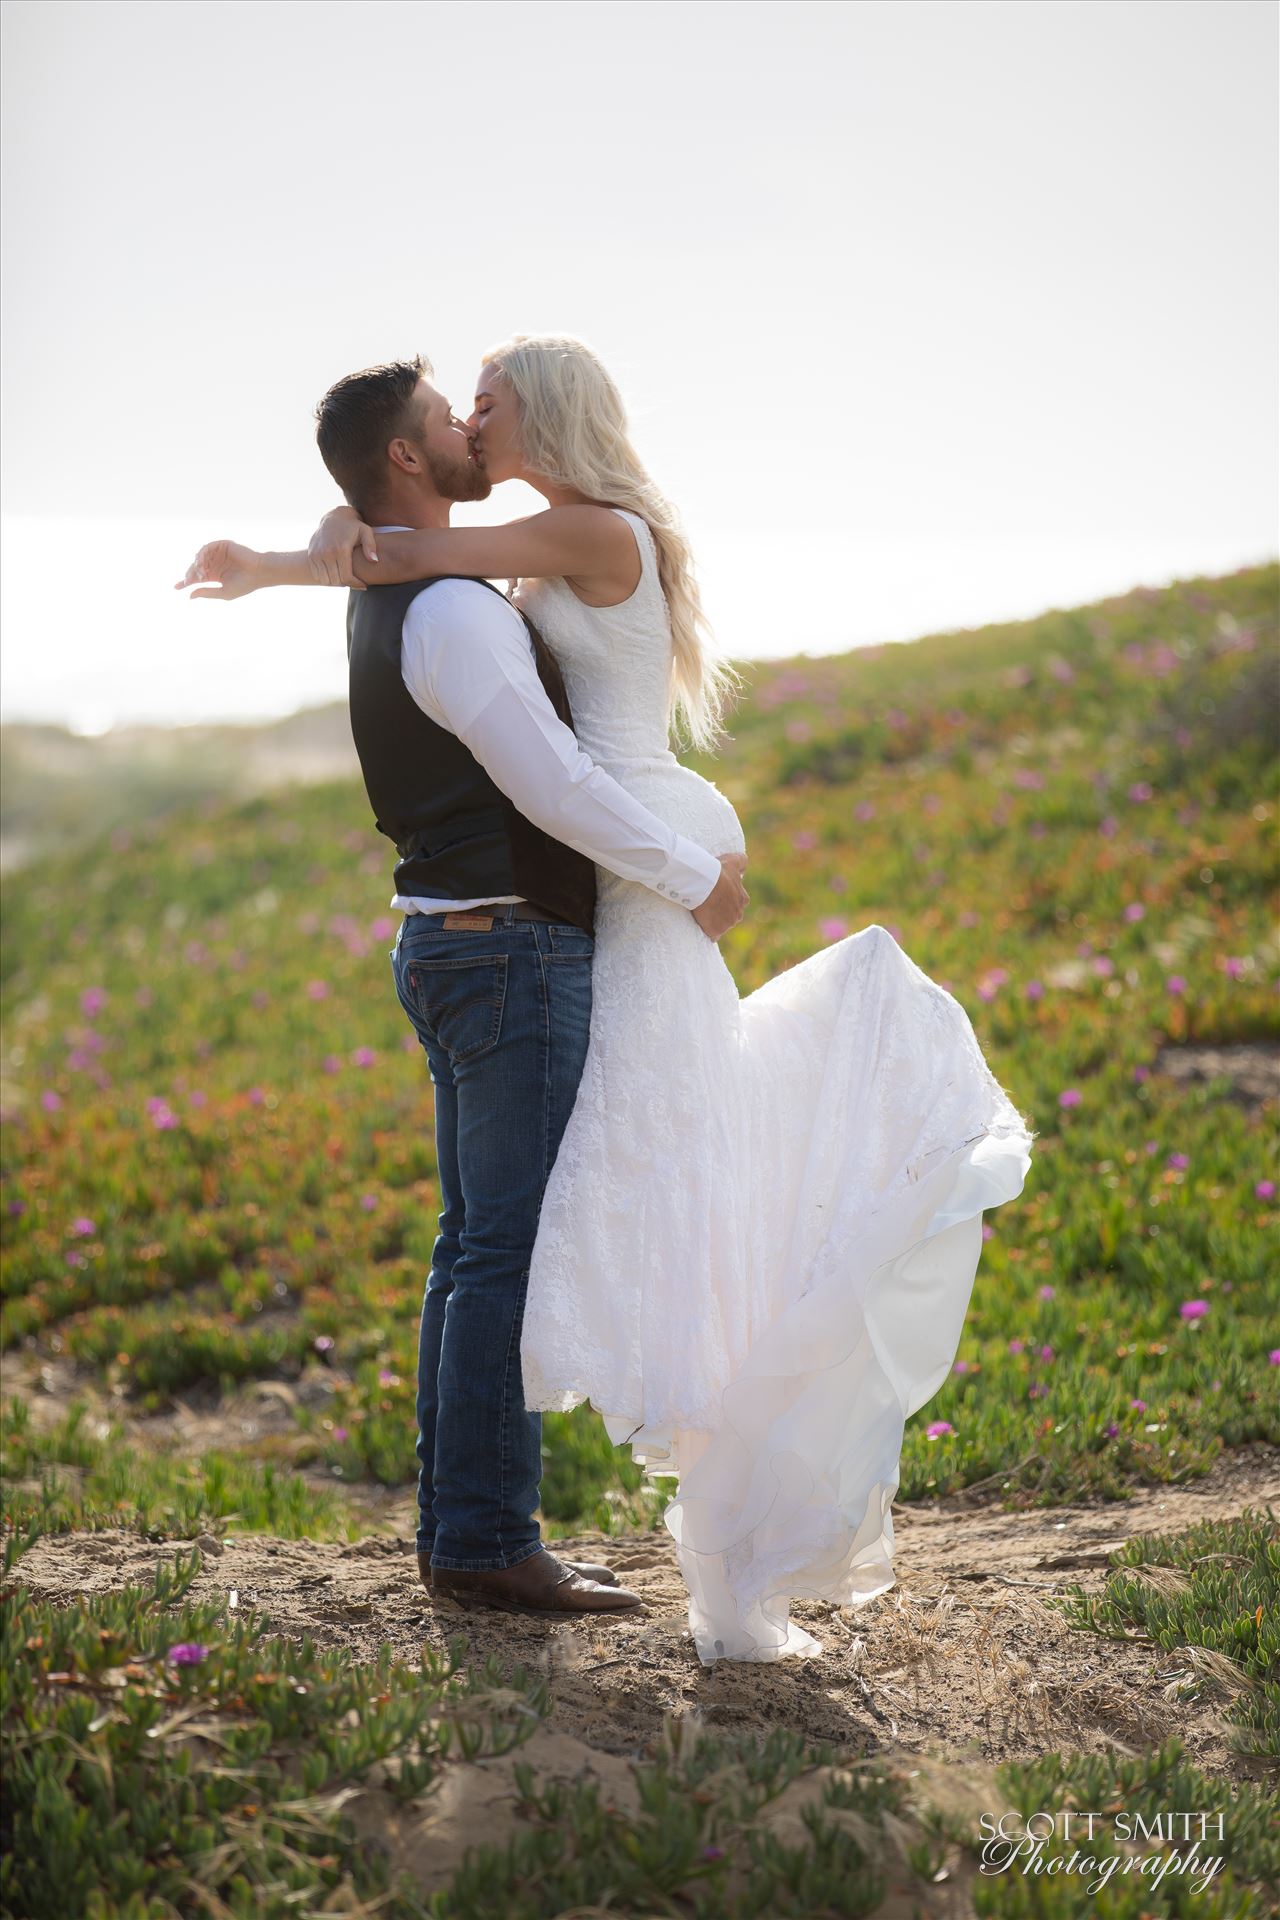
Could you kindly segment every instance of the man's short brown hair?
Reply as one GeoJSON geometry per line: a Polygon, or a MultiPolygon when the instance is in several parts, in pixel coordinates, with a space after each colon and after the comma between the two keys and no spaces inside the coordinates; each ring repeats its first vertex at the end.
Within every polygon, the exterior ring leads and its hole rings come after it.
{"type": "Polygon", "coordinates": [[[387,446],[394,437],[413,437],[417,426],[410,403],[421,379],[434,377],[431,363],[419,354],[411,360],[394,361],[345,376],[331,387],[316,407],[316,439],[323,462],[351,506],[367,517],[382,497],[387,483],[387,446]]]}

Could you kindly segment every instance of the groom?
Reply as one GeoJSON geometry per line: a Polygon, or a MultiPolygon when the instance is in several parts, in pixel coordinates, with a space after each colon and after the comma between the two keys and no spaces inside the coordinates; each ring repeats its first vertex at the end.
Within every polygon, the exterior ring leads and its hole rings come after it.
{"type": "MultiPolygon", "coordinates": [[[[348,612],[349,699],[353,735],[378,829],[397,845],[394,904],[405,913],[391,956],[396,993],[427,1057],[434,1086],[441,1210],[420,1322],[417,1416],[419,1574],[430,1593],[521,1611],[614,1612],[644,1604],[606,1567],[559,1560],[542,1546],[535,1517],[541,1480],[541,1413],[525,1410],[520,1351],[525,1296],[543,1192],[577,1093],[589,1037],[596,863],[687,907],[714,940],[743,918],[741,856],[716,857],[666,826],[593,764],[577,744],[561,673],[536,631],[497,590],[478,580],[446,577],[352,592],[348,612]]],[[[420,358],[369,369],[337,381],[317,407],[317,444],[329,473],[364,520],[385,529],[446,527],[452,501],[486,498],[491,488],[467,436],[420,358]]]]}

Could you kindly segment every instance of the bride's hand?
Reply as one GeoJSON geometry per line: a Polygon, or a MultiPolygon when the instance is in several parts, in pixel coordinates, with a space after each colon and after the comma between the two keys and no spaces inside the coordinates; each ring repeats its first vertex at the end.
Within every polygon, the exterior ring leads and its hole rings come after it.
{"type": "Polygon", "coordinates": [[[254,549],[223,538],[201,546],[183,578],[174,583],[177,590],[195,586],[191,599],[206,597],[233,599],[247,594],[267,584],[262,566],[263,556],[254,549]]]}
{"type": "Polygon", "coordinates": [[[358,547],[368,561],[376,562],[378,557],[373,529],[362,522],[354,509],[344,506],[333,510],[325,516],[309,543],[308,558],[313,579],[317,584],[346,587],[363,592],[364,584],[353,574],[351,561],[358,547]]]}

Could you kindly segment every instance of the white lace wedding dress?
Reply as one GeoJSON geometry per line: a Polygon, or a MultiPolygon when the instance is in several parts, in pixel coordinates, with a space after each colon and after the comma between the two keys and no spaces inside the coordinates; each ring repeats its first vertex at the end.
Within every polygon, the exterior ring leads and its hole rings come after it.
{"type": "MultiPolygon", "coordinates": [[[[966,1012],[875,923],[838,941],[741,998],[720,951],[682,906],[599,867],[592,1021],[581,1085],[545,1194],[529,1279],[521,1348],[527,1407],[565,1411],[588,1399],[648,1474],[678,1475],[678,1493],[664,1514],[690,1595],[688,1622],[701,1661],[821,1654],[822,1644],[788,1616],[793,1597],[859,1605],[893,1585],[891,1513],[905,1420],[939,1391],[955,1357],[982,1246],[982,1213],[1021,1193],[1035,1136],[987,1068],[966,1012]]],[[[743,830],[729,800],[668,750],[666,715],[671,638],[651,534],[641,517],[625,513],[642,551],[642,580],[629,600],[611,609],[586,608],[561,580],[530,582],[517,596],[560,662],[581,745],[654,813],[715,854],[744,848],[743,830]]]]}

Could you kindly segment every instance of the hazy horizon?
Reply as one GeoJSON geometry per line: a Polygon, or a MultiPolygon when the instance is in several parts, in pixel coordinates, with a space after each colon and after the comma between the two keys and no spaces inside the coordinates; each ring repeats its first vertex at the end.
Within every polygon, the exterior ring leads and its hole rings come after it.
{"type": "MultiPolygon", "coordinates": [[[[341,372],[422,349],[455,406],[467,409],[480,352],[514,330],[569,329],[597,346],[627,395],[636,446],[685,519],[718,646],[737,661],[828,652],[982,625],[1274,559],[1279,548],[1276,10],[1249,0],[1027,0],[755,0],[728,12],[717,0],[453,0],[361,6],[358,33],[337,0],[8,0],[3,9],[3,713],[102,731],[105,726],[275,717],[345,695],[343,608],[315,588],[192,606],[171,587],[203,539],[299,547],[336,496],[313,446],[313,403],[341,372]]],[[[457,514],[459,524],[528,513],[542,503],[518,486],[457,514]]]]}

